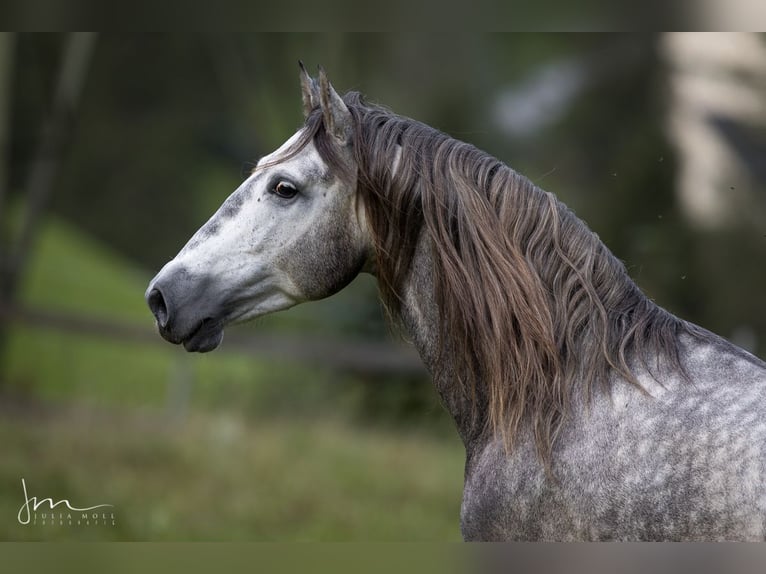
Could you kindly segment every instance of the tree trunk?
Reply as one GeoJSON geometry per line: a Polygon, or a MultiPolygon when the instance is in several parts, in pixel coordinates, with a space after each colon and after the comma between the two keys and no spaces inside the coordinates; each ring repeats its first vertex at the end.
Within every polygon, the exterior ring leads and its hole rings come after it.
{"type": "MultiPolygon", "coordinates": [[[[96,36],[92,33],[69,33],[66,38],[49,116],[45,119],[36,153],[32,161],[24,189],[24,210],[16,235],[8,234],[6,242],[0,234],[0,306],[8,308],[12,307],[41,220],[57,178],[62,160],[71,135],[75,114],[93,51],[96,36]]],[[[4,351],[8,325],[0,324],[0,357],[4,351]]],[[[0,106],[0,116],[6,116],[0,122],[0,145],[3,137],[2,128],[4,122],[7,136],[8,115],[0,106]]],[[[0,149],[0,179],[6,175],[2,168],[3,162],[7,160],[7,150],[0,149]]],[[[0,84],[9,92],[11,84],[10,78],[0,76],[0,84]]],[[[0,180],[0,201],[4,200],[6,179],[0,180]]],[[[6,66],[6,76],[10,75],[10,61],[6,66]]],[[[0,222],[8,220],[0,212],[0,222]]],[[[0,74],[2,74],[2,62],[0,62],[0,74]]]]}
{"type": "Polygon", "coordinates": [[[10,153],[9,138],[11,123],[11,117],[10,102],[13,84],[13,60],[15,44],[15,33],[2,32],[0,36],[0,274],[2,274],[2,265],[5,260],[5,253],[9,237],[8,226],[8,219],[5,208],[9,182],[9,157],[10,153]]]}

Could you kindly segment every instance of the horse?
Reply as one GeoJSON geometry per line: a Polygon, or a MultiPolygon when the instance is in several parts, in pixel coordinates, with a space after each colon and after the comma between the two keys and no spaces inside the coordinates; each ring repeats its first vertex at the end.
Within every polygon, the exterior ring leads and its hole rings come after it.
{"type": "Polygon", "coordinates": [[[465,541],[535,541],[764,540],[766,525],[766,363],[707,330],[677,317],[651,301],[630,278],[624,265],[588,227],[558,199],[489,154],[426,125],[369,102],[354,90],[340,97],[321,68],[315,78],[300,64],[304,125],[282,145],[258,161],[256,168],[150,283],[145,295],[161,336],[191,352],[208,352],[219,346],[226,326],[335,294],[362,272],[375,276],[385,310],[416,347],[464,445],[466,457],[459,528],[465,541]]]}

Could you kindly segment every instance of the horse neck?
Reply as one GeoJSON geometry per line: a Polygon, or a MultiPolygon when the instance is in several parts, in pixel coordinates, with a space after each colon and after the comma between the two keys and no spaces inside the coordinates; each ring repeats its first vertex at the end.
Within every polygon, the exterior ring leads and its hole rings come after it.
{"type": "MultiPolygon", "coordinates": [[[[433,382],[443,404],[454,420],[459,434],[467,448],[473,443],[477,441],[484,422],[482,418],[484,411],[478,404],[476,411],[478,415],[477,419],[472,419],[472,404],[458,390],[458,386],[454,384],[456,372],[449,353],[440,350],[439,331],[439,313],[434,297],[433,264],[431,250],[427,240],[421,234],[402,290],[404,296],[401,311],[402,324],[410,340],[416,348],[421,358],[433,377],[433,382]]],[[[481,403],[482,397],[476,398],[481,403]]]]}

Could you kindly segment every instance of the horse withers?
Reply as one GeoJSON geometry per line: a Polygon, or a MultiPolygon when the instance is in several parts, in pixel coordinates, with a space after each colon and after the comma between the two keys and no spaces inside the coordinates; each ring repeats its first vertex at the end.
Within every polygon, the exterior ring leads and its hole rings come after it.
{"type": "Polygon", "coordinates": [[[252,173],[150,283],[146,296],[162,337],[191,351],[208,352],[220,345],[225,326],[335,294],[361,272],[374,274],[389,314],[405,328],[433,376],[435,387],[454,420],[466,449],[465,483],[461,513],[461,531],[466,540],[763,540],[766,533],[766,363],[709,332],[674,316],[650,301],[628,276],[624,266],[568,207],[490,155],[425,125],[366,102],[357,92],[339,96],[321,69],[316,80],[300,66],[305,125],[273,153],[261,159],[252,173]]]}

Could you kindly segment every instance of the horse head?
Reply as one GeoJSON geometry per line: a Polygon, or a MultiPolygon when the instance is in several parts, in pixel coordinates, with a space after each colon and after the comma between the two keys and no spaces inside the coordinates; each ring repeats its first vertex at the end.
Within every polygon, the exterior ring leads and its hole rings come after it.
{"type": "Polygon", "coordinates": [[[218,210],[193,236],[183,248],[151,281],[145,295],[162,337],[174,344],[182,343],[187,351],[205,352],[215,349],[221,342],[227,324],[245,321],[310,300],[316,300],[332,295],[348,284],[368,263],[372,250],[366,229],[363,209],[356,193],[356,169],[353,156],[353,118],[347,106],[334,89],[321,68],[318,79],[311,78],[301,63],[301,81],[305,117],[321,123],[325,145],[332,146],[339,165],[328,165],[317,150],[315,133],[304,126],[275,151],[261,159],[252,173],[225,201],[218,210]]]}

